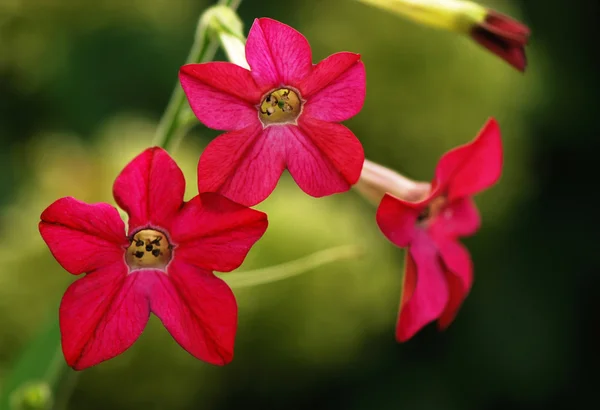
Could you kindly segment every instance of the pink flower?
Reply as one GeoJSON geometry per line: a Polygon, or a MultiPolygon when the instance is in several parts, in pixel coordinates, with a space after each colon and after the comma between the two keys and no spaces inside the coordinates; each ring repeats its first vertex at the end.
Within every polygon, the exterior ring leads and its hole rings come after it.
{"type": "Polygon", "coordinates": [[[305,37],[291,27],[274,20],[263,18],[255,21],[249,33],[246,45],[246,55],[251,71],[231,63],[219,62],[184,65],[180,72],[180,80],[191,107],[198,119],[208,127],[227,131],[209,144],[200,158],[198,184],[200,192],[218,192],[237,202],[250,206],[260,203],[273,191],[281,175],[286,168],[303,191],[312,196],[319,197],[346,191],[358,180],[364,158],[364,152],[359,141],[349,129],[338,123],[354,116],[361,110],[365,96],[365,70],[358,54],[343,52],[332,55],[316,65],[312,64],[311,49],[305,37]]]}
{"type": "Polygon", "coordinates": [[[70,285],[62,299],[59,311],[63,353],[69,365],[79,371],[121,354],[133,344],[145,327],[151,312],[157,315],[172,336],[184,349],[197,358],[216,365],[224,365],[232,360],[237,320],[237,308],[234,296],[229,287],[213,274],[213,270],[224,272],[231,271],[240,265],[253,244],[262,236],[267,227],[266,215],[233,202],[216,194],[202,194],[187,202],[183,201],[185,182],[182,172],[166,152],[159,148],[150,148],[131,161],[116,179],[113,190],[116,203],[129,214],[129,227],[127,236],[123,221],[114,207],[105,203],[87,204],[70,197],[62,198],[50,205],[41,215],[40,232],[55,258],[66,270],[75,275],[87,274],[70,285]]]}
{"type": "Polygon", "coordinates": [[[403,292],[396,332],[397,341],[406,341],[428,323],[437,319],[440,329],[446,328],[453,320],[460,306],[470,290],[473,280],[473,271],[471,259],[467,249],[458,241],[460,237],[472,235],[478,230],[480,223],[478,211],[471,197],[475,194],[495,184],[501,175],[502,163],[502,149],[500,131],[496,121],[491,119],[472,142],[452,150],[443,156],[437,166],[429,195],[420,202],[407,202],[388,194],[382,200],[377,212],[377,222],[381,230],[389,240],[399,247],[408,247],[403,292]]]}
{"type": "Polygon", "coordinates": [[[530,32],[528,27],[508,16],[488,8],[483,21],[473,26],[470,32],[471,37],[477,42],[507,62],[520,71],[524,72],[527,65],[525,50],[530,32]]]}

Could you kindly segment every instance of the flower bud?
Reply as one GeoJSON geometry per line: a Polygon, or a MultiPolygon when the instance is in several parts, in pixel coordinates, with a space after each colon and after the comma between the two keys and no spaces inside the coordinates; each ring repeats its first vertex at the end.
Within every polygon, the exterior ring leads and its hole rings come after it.
{"type": "Polygon", "coordinates": [[[11,396],[10,402],[11,410],[47,410],[51,409],[53,402],[53,396],[48,384],[44,382],[36,382],[32,383],[29,383],[16,390],[11,396]]]}
{"type": "Polygon", "coordinates": [[[403,16],[422,24],[467,35],[480,44],[519,70],[524,72],[526,65],[526,59],[524,47],[527,43],[530,31],[528,27],[508,16],[486,8],[474,2],[459,0],[358,0],[360,1],[403,16]]]}
{"type": "Polygon", "coordinates": [[[243,31],[243,24],[236,12],[229,7],[222,5],[218,5],[209,8],[201,17],[199,27],[206,27],[211,35],[216,37],[227,56],[229,61],[242,67],[249,69],[245,54],[245,44],[246,40],[243,31]]]}
{"type": "Polygon", "coordinates": [[[488,10],[484,20],[470,29],[470,35],[474,40],[507,62],[520,71],[524,71],[527,64],[526,54],[524,48],[528,41],[528,37],[530,33],[528,27],[505,15],[492,10],[488,10]]]}

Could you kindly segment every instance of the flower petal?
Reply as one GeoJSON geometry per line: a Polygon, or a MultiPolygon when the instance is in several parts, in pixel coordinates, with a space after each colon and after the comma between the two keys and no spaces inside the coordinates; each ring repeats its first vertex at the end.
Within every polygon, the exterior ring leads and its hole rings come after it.
{"type": "Polygon", "coordinates": [[[311,74],[302,80],[297,86],[298,89],[301,93],[303,98],[306,99],[329,85],[350,69],[357,65],[360,61],[360,54],[348,52],[339,52],[329,56],[314,66],[311,74]]]}
{"type": "Polygon", "coordinates": [[[117,177],[113,186],[113,194],[118,205],[129,214],[129,234],[142,227],[151,226],[164,229],[169,225],[171,218],[175,216],[183,201],[185,182],[183,174],[175,162],[163,148],[154,147],[146,150],[131,161],[117,177]]]}
{"type": "Polygon", "coordinates": [[[269,136],[269,130],[277,127],[268,127],[264,132],[261,126],[257,125],[224,134],[211,141],[202,154],[198,166],[198,188],[200,193],[207,192],[218,192],[235,202],[248,206],[256,205],[266,199],[275,188],[279,179],[285,168],[285,143],[269,136]]]}
{"type": "Polygon", "coordinates": [[[450,325],[457,313],[462,303],[470,291],[473,281],[473,267],[469,252],[462,244],[457,241],[451,240],[438,241],[437,245],[443,261],[447,269],[446,270],[445,276],[449,286],[449,300],[442,314],[438,320],[438,325],[440,329],[444,329],[450,325]]]}
{"type": "Polygon", "coordinates": [[[225,62],[213,62],[209,63],[184,65],[180,70],[179,77],[183,89],[186,95],[191,108],[198,119],[209,128],[221,130],[236,130],[241,129],[255,122],[259,122],[256,105],[259,104],[263,93],[259,89],[253,79],[250,71],[231,63],[225,62]]]}
{"type": "Polygon", "coordinates": [[[411,299],[415,289],[417,281],[417,269],[413,258],[410,254],[410,252],[405,252],[405,270],[403,280],[403,284],[402,288],[400,306],[399,310],[399,314],[401,313],[404,307],[411,299]]]}
{"type": "Polygon", "coordinates": [[[127,268],[124,261],[120,261],[77,280],[70,285],[62,299],[59,311],[63,353],[68,364],[76,370],[84,369],[119,355],[129,348],[141,334],[147,322],[150,310],[148,300],[144,290],[144,282],[147,277],[137,273],[127,275],[127,268]]]}
{"type": "Polygon", "coordinates": [[[459,198],[472,195],[485,189],[496,183],[501,174],[503,160],[501,134],[496,120],[492,118],[486,124],[475,139],[469,143],[447,152],[440,160],[436,168],[435,179],[435,185],[446,191],[450,201],[459,198]]]}
{"type": "Polygon", "coordinates": [[[463,197],[452,202],[441,212],[431,225],[431,229],[440,232],[440,235],[452,237],[459,237],[472,235],[479,229],[481,222],[479,213],[475,204],[471,197],[463,197]]]}
{"type": "Polygon", "coordinates": [[[513,42],[522,44],[524,45],[528,43],[528,38],[530,34],[530,30],[527,26],[507,15],[491,9],[487,9],[487,14],[483,24],[488,25],[490,30],[492,30],[502,35],[513,42]]]}
{"type": "Polygon", "coordinates": [[[512,65],[520,71],[525,71],[527,60],[524,47],[528,42],[530,31],[528,27],[504,14],[488,9],[487,14],[483,22],[473,27],[470,34],[473,39],[512,65]]]}
{"type": "Polygon", "coordinates": [[[496,55],[504,60],[518,70],[524,72],[527,66],[527,58],[524,45],[518,42],[515,42],[499,33],[494,30],[490,30],[490,26],[475,26],[469,35],[478,43],[496,55]]]}
{"type": "Polygon", "coordinates": [[[413,337],[421,328],[441,315],[449,300],[449,292],[435,244],[428,236],[425,231],[419,230],[411,244],[409,251],[414,263],[408,263],[406,269],[416,269],[416,284],[411,297],[400,312],[396,332],[397,341],[403,342],[413,337]]]}
{"type": "Polygon", "coordinates": [[[187,351],[195,357],[206,362],[217,365],[224,365],[232,361],[237,321],[237,305],[232,291],[225,283],[210,272],[199,269],[175,259],[168,267],[168,275],[158,275],[158,279],[151,288],[151,311],[157,315],[174,339],[187,351]]]}
{"type": "Polygon", "coordinates": [[[108,204],[103,203],[93,204],[87,204],[67,196],[56,201],[43,211],[39,225],[40,233],[53,255],[65,270],[73,274],[79,274],[93,271],[123,259],[124,252],[123,247],[127,247],[129,243],[125,235],[125,226],[116,209],[108,204]]]}
{"type": "Polygon", "coordinates": [[[266,91],[270,88],[278,87],[284,85],[293,85],[299,82],[310,74],[312,69],[312,57],[310,45],[303,35],[291,27],[275,20],[267,18],[255,19],[250,31],[246,43],[246,56],[253,77],[259,86],[266,91]]]}
{"type": "Polygon", "coordinates": [[[218,194],[212,193],[205,193],[195,197],[185,204],[178,216],[173,222],[170,232],[173,240],[177,245],[175,252],[176,258],[185,262],[210,271],[228,272],[239,267],[254,244],[263,235],[267,228],[267,215],[262,212],[237,204],[218,194]]]}
{"type": "Polygon", "coordinates": [[[364,152],[361,143],[351,131],[343,125],[326,122],[302,116],[299,121],[299,129],[291,127],[295,138],[288,138],[287,162],[290,173],[301,188],[310,195],[320,197],[346,191],[359,180],[364,160],[364,152]]]}
{"type": "Polygon", "coordinates": [[[389,194],[386,194],[379,205],[376,216],[377,223],[382,233],[393,243],[399,247],[408,247],[416,234],[416,229],[417,219],[419,215],[426,206],[421,203],[412,203],[403,201],[389,194]]]}
{"type": "Polygon", "coordinates": [[[267,132],[270,138],[282,141],[286,148],[286,162],[290,173],[301,189],[308,194],[314,197],[320,197],[332,194],[338,192],[343,192],[349,189],[350,185],[330,161],[297,126],[281,126],[269,128],[267,132]]]}
{"type": "Polygon", "coordinates": [[[365,67],[358,54],[344,52],[332,55],[318,64],[311,75],[302,82],[299,89],[303,98],[307,100],[303,108],[303,115],[325,121],[332,122],[344,121],[354,116],[362,109],[366,94],[366,78],[365,67]]]}

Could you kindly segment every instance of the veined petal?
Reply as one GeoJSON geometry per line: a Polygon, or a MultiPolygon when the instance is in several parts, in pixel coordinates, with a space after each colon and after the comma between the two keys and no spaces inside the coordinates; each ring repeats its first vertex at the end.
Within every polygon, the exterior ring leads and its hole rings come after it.
{"type": "Polygon", "coordinates": [[[298,84],[297,87],[305,99],[320,91],[329,85],[350,69],[357,65],[360,61],[360,54],[348,52],[339,52],[329,56],[314,66],[311,74],[298,84]]]}
{"type": "Polygon", "coordinates": [[[294,132],[295,140],[290,139],[287,156],[289,169],[291,174],[302,189],[310,195],[318,197],[346,191],[358,181],[364,161],[364,152],[361,143],[349,129],[340,124],[330,123],[301,115],[298,122],[301,133],[294,132]]]}
{"type": "Polygon", "coordinates": [[[471,288],[473,281],[473,267],[469,252],[462,244],[457,241],[448,239],[444,240],[436,240],[438,248],[446,269],[445,276],[449,286],[449,299],[444,311],[438,320],[438,325],[442,330],[450,325],[471,288]]]}
{"type": "Polygon", "coordinates": [[[154,147],[146,150],[131,161],[117,177],[113,186],[113,194],[118,205],[129,214],[129,233],[148,225],[166,228],[182,204],[185,187],[184,175],[175,162],[163,148],[154,147]]]}
{"type": "Polygon", "coordinates": [[[344,121],[354,116],[362,109],[366,94],[366,78],[365,67],[358,54],[344,52],[335,54],[322,61],[314,68],[313,73],[302,82],[299,89],[303,97],[307,101],[303,108],[303,115],[325,121],[332,122],[344,121]]]}
{"type": "Polygon", "coordinates": [[[39,228],[42,237],[48,246],[53,255],[65,270],[73,274],[79,274],[93,271],[123,259],[124,252],[123,248],[128,246],[128,241],[125,234],[125,226],[116,209],[108,204],[103,203],[93,204],[87,204],[70,197],[65,197],[54,202],[42,213],[39,228]]]}
{"type": "Polygon", "coordinates": [[[447,152],[440,160],[436,168],[435,177],[435,185],[445,190],[450,201],[461,197],[470,196],[487,188],[496,183],[501,174],[503,160],[501,134],[496,120],[492,118],[486,124],[475,139],[469,143],[447,152]]]}
{"type": "Polygon", "coordinates": [[[223,134],[212,141],[206,148],[200,158],[198,166],[198,188],[200,193],[209,192],[217,192],[238,203],[248,206],[256,205],[266,199],[274,189],[285,167],[285,142],[269,136],[268,130],[276,127],[269,127],[263,131],[262,126],[256,125],[244,129],[223,134]]]}
{"type": "Polygon", "coordinates": [[[423,327],[440,316],[444,310],[449,300],[449,291],[435,245],[423,230],[418,232],[409,249],[410,255],[414,262],[407,263],[406,269],[416,269],[416,284],[411,297],[400,312],[396,332],[397,341],[403,342],[411,338],[423,327]]]}
{"type": "Polygon", "coordinates": [[[312,57],[310,45],[303,35],[291,27],[275,20],[267,18],[255,19],[250,31],[246,43],[246,56],[252,75],[259,87],[265,91],[284,84],[295,85],[309,75],[312,69],[312,57]]]}
{"type": "Polygon", "coordinates": [[[157,278],[151,289],[151,311],[157,315],[174,339],[187,351],[195,357],[206,362],[217,365],[224,365],[232,361],[237,322],[237,305],[231,289],[221,280],[208,271],[202,270],[176,259],[168,266],[168,276],[157,272],[157,278]]]}
{"type": "Polygon", "coordinates": [[[179,74],[180,82],[189,102],[190,106],[198,119],[209,128],[224,130],[237,130],[259,121],[256,105],[260,103],[262,94],[253,79],[250,71],[231,63],[225,62],[211,62],[200,64],[190,64],[182,66],[179,74]]]}
{"type": "Polygon", "coordinates": [[[376,219],[378,225],[383,234],[393,243],[399,247],[408,247],[416,234],[416,229],[417,219],[419,215],[426,206],[426,204],[405,202],[387,193],[383,198],[377,210],[376,219]]]}
{"type": "Polygon", "coordinates": [[[84,369],[119,355],[129,348],[141,334],[149,317],[149,304],[144,289],[144,276],[137,273],[127,275],[127,268],[123,260],[89,274],[70,285],[62,299],[59,311],[63,353],[68,364],[76,370],[84,369]]]}
{"type": "Polygon", "coordinates": [[[210,271],[228,272],[239,267],[254,244],[263,235],[267,228],[267,215],[262,212],[237,204],[218,194],[212,193],[203,193],[186,203],[171,226],[170,232],[173,239],[178,245],[176,251],[177,259],[210,271]]]}
{"type": "Polygon", "coordinates": [[[286,163],[289,171],[293,178],[301,189],[308,194],[314,197],[320,197],[334,193],[347,191],[350,187],[350,185],[327,157],[319,149],[305,133],[297,126],[290,125],[286,126],[271,127],[267,129],[269,137],[281,141],[285,144],[286,152],[286,163]]]}
{"type": "Polygon", "coordinates": [[[472,235],[479,229],[481,222],[479,213],[475,204],[471,197],[462,197],[448,204],[445,208],[435,219],[431,225],[431,229],[437,232],[441,235],[452,237],[459,237],[472,235]]]}

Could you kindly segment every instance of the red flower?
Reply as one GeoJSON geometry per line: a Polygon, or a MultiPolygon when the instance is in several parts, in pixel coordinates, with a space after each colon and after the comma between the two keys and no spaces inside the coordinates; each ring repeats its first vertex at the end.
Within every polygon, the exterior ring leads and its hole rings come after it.
{"type": "Polygon", "coordinates": [[[424,326],[437,318],[440,329],[446,328],[453,320],[460,306],[471,288],[473,277],[471,258],[466,248],[459,242],[457,238],[474,234],[479,229],[480,217],[471,196],[495,184],[501,175],[502,161],[502,149],[500,131],[495,120],[491,119],[474,140],[445,154],[438,163],[430,193],[427,198],[419,202],[407,202],[388,194],[383,198],[377,212],[377,222],[381,230],[391,242],[400,247],[408,247],[403,292],[395,337],[400,341],[406,341],[424,326]]]}
{"type": "Polygon", "coordinates": [[[362,108],[365,96],[365,71],[359,55],[346,52],[334,54],[316,65],[312,64],[311,49],[305,37],[291,27],[274,20],[263,18],[255,21],[249,33],[246,45],[246,55],[251,71],[231,63],[219,62],[184,65],[180,72],[180,80],[193,111],[200,121],[210,128],[231,131],[218,137],[208,145],[200,159],[198,167],[200,192],[219,192],[237,202],[251,206],[263,201],[274,189],[283,171],[287,168],[301,189],[311,196],[318,197],[346,191],[358,180],[365,155],[360,142],[348,128],[337,123],[355,116],[362,108]]]}
{"type": "Polygon", "coordinates": [[[487,8],[487,13],[483,22],[476,24],[471,30],[470,34],[473,39],[519,70],[524,71],[527,65],[527,61],[524,47],[528,42],[530,31],[528,27],[506,15],[487,8]]]}
{"type": "Polygon", "coordinates": [[[232,360],[237,320],[237,308],[234,296],[229,287],[213,274],[213,270],[224,272],[231,271],[240,265],[253,244],[262,236],[267,227],[266,215],[232,202],[216,194],[203,194],[183,203],[185,181],[182,172],[166,152],[159,148],[150,148],[131,161],[116,179],[113,190],[116,201],[129,215],[129,235],[125,234],[125,225],[114,207],[106,203],[87,204],[70,197],[57,200],[42,213],[39,227],[42,237],[59,263],[72,274],[87,274],[70,285],[62,299],[59,313],[63,352],[69,365],[79,371],[121,354],[133,344],[143,331],[151,312],[156,314],[177,342],[193,356],[212,364],[223,365],[232,360]]]}

